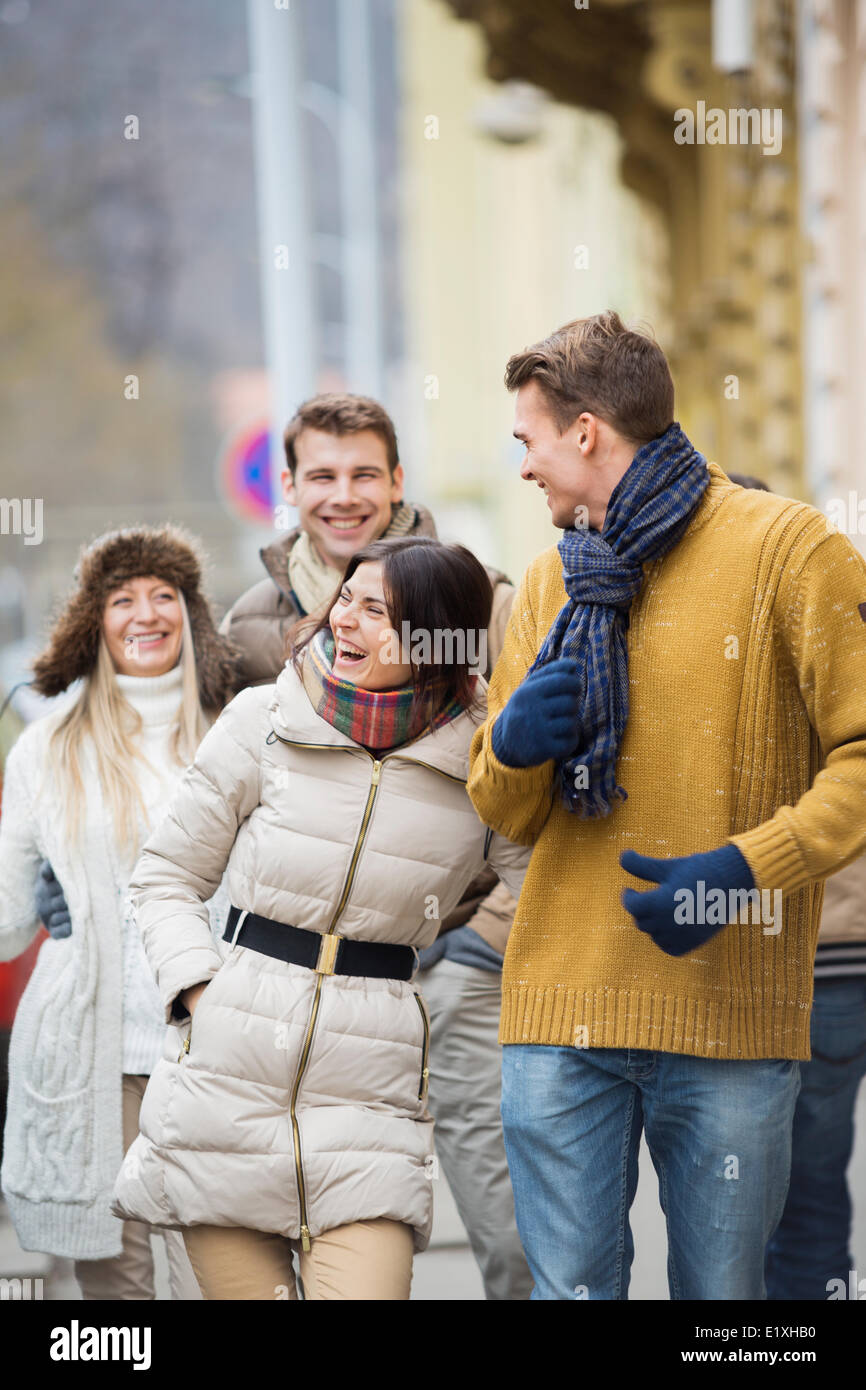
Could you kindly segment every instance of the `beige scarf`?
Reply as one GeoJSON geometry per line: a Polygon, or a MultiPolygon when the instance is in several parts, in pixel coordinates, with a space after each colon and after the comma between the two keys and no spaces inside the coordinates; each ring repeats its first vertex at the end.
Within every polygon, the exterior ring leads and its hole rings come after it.
{"type": "MultiPolygon", "coordinates": [[[[289,553],[288,562],[288,574],[290,586],[308,615],[316,615],[333,596],[341,580],[343,571],[326,564],[320,557],[307,532],[300,531],[289,553]]],[[[390,538],[409,534],[416,525],[416,510],[410,503],[400,503],[394,508],[391,521],[381,538],[390,538]]]]}

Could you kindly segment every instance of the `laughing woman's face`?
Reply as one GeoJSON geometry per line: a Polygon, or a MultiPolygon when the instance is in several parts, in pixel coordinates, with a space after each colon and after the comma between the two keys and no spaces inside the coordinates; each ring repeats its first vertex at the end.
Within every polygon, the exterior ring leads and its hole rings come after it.
{"type": "Polygon", "coordinates": [[[363,689],[374,691],[392,689],[405,685],[413,679],[411,665],[393,659],[398,650],[397,635],[393,629],[384,596],[383,567],[381,563],[364,562],[359,566],[345,584],[328,617],[335,642],[334,675],[363,689]]]}
{"type": "Polygon", "coordinates": [[[165,674],[177,664],[181,648],[183,618],[178,593],[174,587],[154,576],[133,578],[107,595],[103,611],[103,631],[116,672],[125,675],[154,676],[165,674]]]}

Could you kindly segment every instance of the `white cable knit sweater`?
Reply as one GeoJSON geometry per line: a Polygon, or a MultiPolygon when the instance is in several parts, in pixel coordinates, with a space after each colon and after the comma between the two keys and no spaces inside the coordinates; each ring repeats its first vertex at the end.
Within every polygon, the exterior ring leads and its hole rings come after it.
{"type": "MultiPolygon", "coordinates": [[[[0,960],[11,960],[27,948],[40,928],[33,896],[41,860],[48,858],[67,899],[73,928],[69,938],[45,940],[17,1010],[10,1043],[7,1117],[0,1182],[22,1248],[79,1259],[97,1259],[121,1254],[122,1222],[110,1212],[111,1193],[123,1158],[121,1082],[123,1071],[151,1072],[168,1041],[161,1006],[126,895],[135,856],[117,845],[113,823],[103,798],[90,745],[82,749],[82,773],[87,791],[81,845],[71,843],[48,749],[57,716],[53,712],[25,728],[5,761],[0,829],[0,960]]],[[[181,672],[177,669],[157,678],[117,677],[122,691],[143,715],[142,745],[158,772],[140,766],[142,794],[155,826],[184,770],[169,761],[170,726],[181,697],[181,672]]],[[[211,908],[213,930],[220,931],[219,915],[211,908]]]]}
{"type": "MultiPolygon", "coordinates": [[[[138,844],[143,844],[170,799],[182,770],[172,755],[171,745],[173,729],[182,697],[182,673],[179,665],[165,674],[154,677],[118,675],[115,680],[122,694],[141,716],[143,726],[136,744],[151,766],[135,761],[132,765],[147,812],[148,821],[138,844]]],[[[123,969],[122,1005],[123,1013],[123,1073],[151,1074],[161,1054],[165,1033],[161,1003],[153,974],[145,955],[141,936],[125,892],[137,855],[124,855],[122,846],[118,846],[118,871],[115,876],[121,900],[123,969]]]]}

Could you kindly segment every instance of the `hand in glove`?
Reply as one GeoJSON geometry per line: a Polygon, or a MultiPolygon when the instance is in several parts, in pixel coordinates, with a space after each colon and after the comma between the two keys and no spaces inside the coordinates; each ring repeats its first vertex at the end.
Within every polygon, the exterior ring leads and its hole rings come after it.
{"type": "Polygon", "coordinates": [[[653,890],[640,892],[629,887],[622,893],[622,902],[634,918],[639,929],[649,934],[660,949],[672,956],[681,956],[699,948],[727,925],[727,914],[723,922],[682,922],[683,910],[689,899],[674,896],[681,890],[690,890],[693,904],[704,901],[712,890],[721,889],[727,896],[731,890],[750,890],[754,888],[754,878],[747,862],[737,847],[730,843],[714,851],[676,858],[655,858],[639,854],[632,850],[624,851],[620,858],[621,867],[635,876],[658,884],[653,890]],[[703,895],[697,888],[700,881],[705,885],[703,895]],[[681,921],[677,921],[674,914],[678,909],[681,921]]]}
{"type": "Polygon", "coordinates": [[[550,759],[560,760],[569,757],[576,749],[581,730],[579,707],[581,688],[577,662],[569,659],[557,659],[531,672],[517,688],[494,723],[492,734],[492,751],[501,763],[514,768],[536,766],[550,759]]]}
{"type": "Polygon", "coordinates": [[[45,859],[41,866],[35,892],[35,901],[37,913],[44,923],[51,937],[55,939],[61,939],[70,936],[72,931],[70,913],[61,887],[49,862],[45,859]]]}

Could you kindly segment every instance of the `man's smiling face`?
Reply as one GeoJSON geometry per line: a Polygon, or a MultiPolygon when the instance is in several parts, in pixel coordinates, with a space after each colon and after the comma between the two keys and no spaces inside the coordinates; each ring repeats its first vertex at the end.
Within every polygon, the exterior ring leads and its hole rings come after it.
{"type": "Polygon", "coordinates": [[[523,444],[526,451],[519,474],[525,481],[533,481],[545,491],[554,526],[561,529],[588,524],[598,530],[602,526],[611,489],[604,472],[616,436],[612,429],[597,417],[585,411],[561,434],[545,396],[535,379],[530,379],[517,391],[513,433],[523,444]]]}
{"type": "Polygon", "coordinates": [[[391,475],[384,440],[375,432],[367,429],[342,436],[306,427],[294,442],[297,465],[294,481],[288,471],[283,473],[284,496],[298,508],[300,525],[309,535],[322,560],[341,571],[354,553],[382,535],[390,524],[392,503],[402,500],[404,474],[399,463],[391,475]]]}

